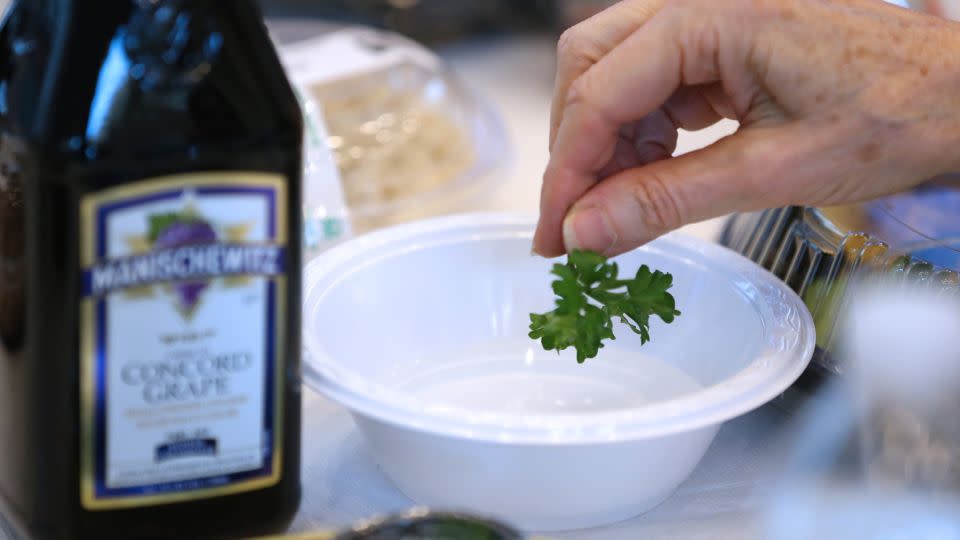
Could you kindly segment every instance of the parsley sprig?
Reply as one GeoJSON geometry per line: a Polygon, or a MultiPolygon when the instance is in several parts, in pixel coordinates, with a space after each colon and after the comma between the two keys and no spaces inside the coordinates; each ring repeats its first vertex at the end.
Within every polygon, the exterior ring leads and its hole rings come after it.
{"type": "Polygon", "coordinates": [[[651,315],[656,315],[666,323],[670,323],[681,313],[676,309],[674,297],[668,292],[673,280],[670,274],[652,270],[643,264],[632,279],[619,279],[617,264],[592,251],[573,250],[568,256],[567,264],[555,264],[550,272],[558,277],[551,285],[557,297],[555,310],[542,314],[530,313],[530,338],[540,340],[544,349],[561,351],[571,346],[576,347],[578,364],[596,356],[606,339],[615,339],[612,319],[616,317],[641,336],[641,345],[650,340],[649,323],[651,315]]]}

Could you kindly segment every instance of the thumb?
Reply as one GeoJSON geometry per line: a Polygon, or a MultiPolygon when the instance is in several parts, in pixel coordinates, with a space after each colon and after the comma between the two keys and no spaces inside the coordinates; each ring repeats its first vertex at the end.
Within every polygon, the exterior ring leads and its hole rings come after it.
{"type": "Polygon", "coordinates": [[[611,256],[630,250],[684,225],[738,211],[748,211],[785,205],[802,196],[797,190],[809,181],[798,177],[805,169],[792,165],[799,162],[797,151],[785,142],[791,139],[790,128],[784,127],[743,130],[708,147],[691,153],[623,171],[596,184],[573,205],[563,221],[563,237],[566,250],[587,249],[611,256]]]}

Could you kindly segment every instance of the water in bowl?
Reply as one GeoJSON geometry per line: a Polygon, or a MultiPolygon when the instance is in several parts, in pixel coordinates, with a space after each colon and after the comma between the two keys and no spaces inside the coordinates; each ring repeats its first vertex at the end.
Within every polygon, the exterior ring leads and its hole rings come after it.
{"type": "Polygon", "coordinates": [[[702,389],[703,385],[685,372],[665,361],[624,347],[606,345],[596,358],[586,360],[585,364],[577,364],[575,352],[571,349],[562,352],[544,351],[538,343],[525,338],[494,341],[473,346],[453,349],[414,358],[408,365],[424,366],[399,385],[401,389],[412,392],[425,401],[460,407],[479,412],[549,415],[622,410],[671,399],[702,389]]]}

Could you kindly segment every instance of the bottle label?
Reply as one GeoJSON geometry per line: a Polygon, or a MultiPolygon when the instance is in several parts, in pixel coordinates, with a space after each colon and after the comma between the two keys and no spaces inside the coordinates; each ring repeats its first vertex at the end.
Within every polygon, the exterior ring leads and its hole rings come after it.
{"type": "Polygon", "coordinates": [[[283,315],[286,292],[287,193],[283,175],[217,172],[180,175],[146,180],[87,195],[81,202],[81,331],[81,499],[84,507],[93,510],[161,504],[241,492],[273,485],[279,480],[281,464],[283,315]]]}

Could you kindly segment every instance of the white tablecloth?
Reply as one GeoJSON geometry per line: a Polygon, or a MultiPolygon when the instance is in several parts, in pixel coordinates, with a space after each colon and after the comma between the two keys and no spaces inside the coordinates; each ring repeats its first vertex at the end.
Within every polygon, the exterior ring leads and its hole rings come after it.
{"type": "MultiPolygon", "coordinates": [[[[756,538],[755,507],[777,472],[777,461],[770,453],[788,416],[777,408],[767,406],[725,425],[692,476],[663,504],[643,516],[608,527],[562,533],[549,533],[548,537],[561,540],[719,539],[756,538]]],[[[304,395],[303,486],[304,490],[300,511],[291,528],[296,531],[339,528],[374,515],[401,511],[415,505],[396,488],[366,453],[360,436],[346,411],[308,389],[304,395]]]]}

